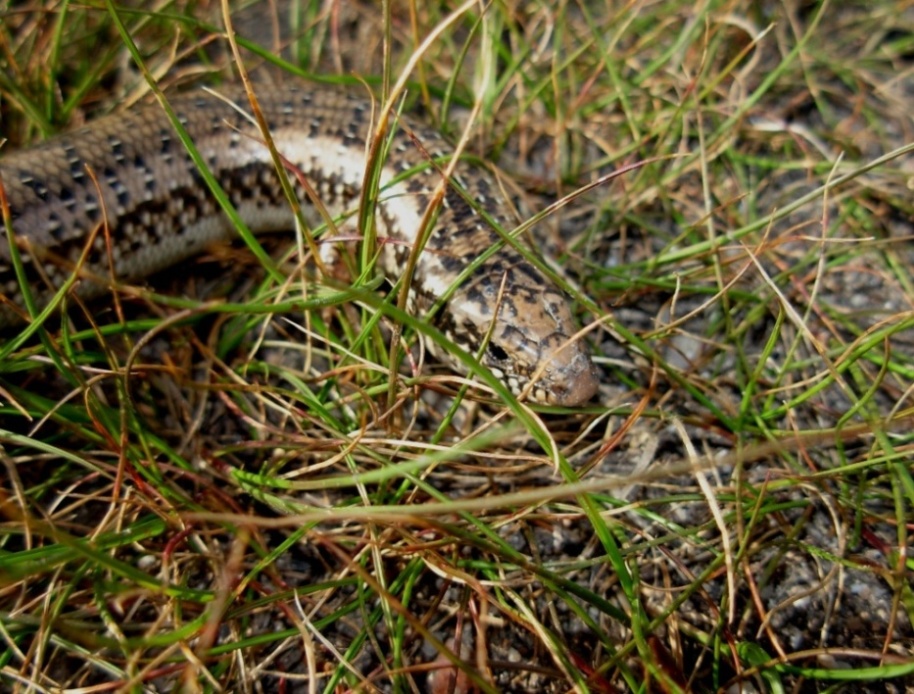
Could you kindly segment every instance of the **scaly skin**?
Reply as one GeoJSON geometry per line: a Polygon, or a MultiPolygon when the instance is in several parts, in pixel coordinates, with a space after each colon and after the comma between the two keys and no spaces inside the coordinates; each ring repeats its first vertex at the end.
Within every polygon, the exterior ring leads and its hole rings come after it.
{"type": "MultiPolygon", "coordinates": [[[[90,126],[0,158],[0,178],[10,202],[14,230],[33,293],[44,303],[72,272],[92,230],[105,218],[111,231],[115,275],[120,282],[132,282],[190,257],[211,244],[232,238],[235,233],[160,108],[151,106],[100,119],[90,126]],[[86,167],[92,170],[102,194],[100,198],[86,167]]],[[[506,245],[486,261],[453,294],[435,319],[441,329],[463,348],[474,354],[496,321],[482,361],[517,394],[542,367],[541,377],[530,391],[533,400],[571,406],[588,401],[597,390],[597,375],[583,344],[569,341],[576,329],[565,297],[516,250],[506,245]]],[[[366,139],[372,134],[370,102],[341,90],[311,87],[258,89],[257,95],[279,152],[302,172],[334,214],[356,206],[366,164],[366,139]]],[[[171,100],[200,153],[247,225],[257,233],[291,228],[293,220],[266,149],[255,126],[221,99],[203,93],[171,100]]],[[[427,161],[447,154],[448,146],[438,133],[404,118],[399,123],[383,168],[377,213],[379,233],[398,242],[383,244],[382,267],[393,280],[401,273],[440,173],[427,161]],[[422,143],[421,150],[407,132],[422,143]]],[[[501,239],[484,219],[451,185],[417,266],[412,287],[414,309],[421,314],[446,292],[466,266],[501,239]]],[[[486,170],[460,161],[452,177],[479,207],[505,228],[513,226],[494,180],[486,170]]],[[[98,234],[77,289],[83,297],[98,296],[105,283],[90,279],[111,277],[103,234],[98,234]]],[[[21,293],[12,269],[5,232],[0,242],[0,291],[16,306],[22,306],[21,293]]],[[[0,327],[14,323],[22,313],[0,306],[0,327]]],[[[247,112],[247,99],[239,90],[228,90],[227,96],[247,112]]],[[[303,206],[310,207],[306,196],[299,191],[303,206]]]]}

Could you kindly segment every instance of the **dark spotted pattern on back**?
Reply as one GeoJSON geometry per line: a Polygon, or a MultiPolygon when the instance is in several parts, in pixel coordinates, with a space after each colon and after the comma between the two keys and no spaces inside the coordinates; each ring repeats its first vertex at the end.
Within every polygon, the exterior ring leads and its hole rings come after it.
{"type": "MultiPolygon", "coordinates": [[[[0,159],[0,176],[10,203],[14,228],[32,292],[43,303],[70,274],[98,223],[107,220],[113,244],[109,263],[102,233],[93,239],[78,292],[88,297],[100,294],[112,273],[119,282],[131,282],[165,268],[235,234],[161,110],[154,105],[99,120],[92,125],[0,159]]],[[[483,361],[517,393],[538,374],[531,396],[564,404],[577,404],[591,397],[598,383],[584,347],[569,340],[576,330],[566,301],[517,250],[505,245],[458,287],[437,320],[452,339],[471,352],[479,351],[487,334],[491,340],[483,361]]],[[[330,211],[337,215],[356,204],[364,175],[366,143],[372,132],[371,103],[345,91],[289,87],[257,94],[279,151],[304,174],[330,211]]],[[[294,222],[260,135],[245,116],[214,96],[175,97],[171,102],[203,158],[246,224],[258,232],[290,228],[294,222]]],[[[418,264],[411,290],[416,309],[425,310],[449,289],[468,264],[502,241],[498,233],[453,185],[460,185],[469,200],[507,230],[514,226],[508,207],[501,200],[497,185],[486,170],[459,162],[418,264]]],[[[382,266],[396,280],[419,233],[419,225],[447,159],[449,146],[436,132],[404,119],[395,133],[383,171],[376,212],[381,234],[396,242],[383,244],[382,266]],[[395,182],[404,171],[412,171],[407,179],[395,182]]],[[[0,290],[15,306],[23,303],[10,262],[7,239],[0,237],[0,290]]],[[[0,304],[0,328],[13,322],[18,314],[0,304]]],[[[229,90],[228,97],[247,111],[244,93],[229,90]]],[[[299,190],[299,198],[306,207],[308,198],[299,190]]]]}

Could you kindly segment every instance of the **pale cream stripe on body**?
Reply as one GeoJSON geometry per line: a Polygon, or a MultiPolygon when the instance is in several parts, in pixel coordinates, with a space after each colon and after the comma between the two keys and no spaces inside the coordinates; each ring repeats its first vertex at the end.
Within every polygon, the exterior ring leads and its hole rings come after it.
{"type": "MultiPolygon", "coordinates": [[[[104,213],[112,231],[114,271],[119,281],[131,282],[168,267],[236,234],[162,111],[156,104],[102,118],[85,127],[28,149],[5,153],[0,160],[0,177],[11,207],[12,226],[34,296],[43,304],[66,279],[104,213]]],[[[521,393],[536,372],[541,375],[528,394],[536,401],[572,406],[584,403],[595,394],[599,380],[585,345],[571,339],[576,331],[567,298],[516,250],[506,245],[486,261],[456,290],[434,320],[438,328],[472,354],[490,337],[482,362],[515,393],[521,393]]],[[[334,215],[356,206],[366,167],[366,138],[371,134],[370,102],[342,89],[304,86],[259,89],[257,95],[279,152],[305,175],[334,215]]],[[[292,228],[293,219],[268,152],[251,121],[223,100],[203,91],[170,100],[207,165],[246,224],[256,233],[292,228]]],[[[486,169],[460,161],[452,178],[475,203],[471,206],[451,184],[418,264],[412,288],[412,309],[420,316],[451,286],[464,268],[501,238],[474,206],[508,229],[514,226],[497,184],[486,169]]],[[[401,118],[383,166],[377,215],[379,234],[398,241],[384,244],[381,260],[386,275],[395,280],[403,267],[440,172],[427,159],[447,155],[448,146],[438,132],[409,120],[401,118]]],[[[25,314],[5,234],[0,243],[0,290],[9,302],[0,306],[0,327],[13,325],[25,314]]],[[[111,277],[104,236],[98,234],[85,269],[87,277],[111,277]]],[[[85,277],[77,285],[81,295],[92,298],[105,288],[85,277]]],[[[234,88],[222,92],[247,111],[247,96],[234,88]]],[[[299,191],[303,206],[309,205],[306,195],[299,191]]]]}

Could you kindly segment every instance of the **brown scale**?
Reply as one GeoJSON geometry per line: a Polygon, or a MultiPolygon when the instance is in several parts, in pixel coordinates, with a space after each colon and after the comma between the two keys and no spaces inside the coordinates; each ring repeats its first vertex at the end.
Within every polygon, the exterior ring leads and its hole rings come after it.
{"type": "MultiPolygon", "coordinates": [[[[100,119],[89,126],[0,159],[0,177],[10,203],[15,232],[33,292],[44,303],[70,273],[91,232],[106,215],[115,245],[115,275],[120,282],[133,282],[172,265],[235,235],[160,108],[152,105],[100,119]],[[35,264],[41,262],[51,286],[43,282],[35,264]],[[87,169],[92,171],[102,192],[100,197],[87,169]]],[[[539,369],[541,377],[529,393],[533,399],[567,405],[578,405],[593,397],[599,381],[584,345],[568,341],[576,330],[565,298],[515,250],[506,246],[480,266],[454,294],[436,321],[462,347],[475,353],[486,335],[492,335],[482,361],[515,392],[521,392],[539,369]],[[507,280],[498,305],[503,277],[507,280]]],[[[353,204],[362,182],[372,109],[369,102],[345,91],[311,87],[258,90],[258,99],[281,153],[303,172],[333,214],[353,204]]],[[[292,217],[255,126],[219,98],[205,95],[176,97],[171,102],[202,156],[249,228],[258,233],[292,228],[292,217]]],[[[379,231],[411,246],[439,174],[426,156],[442,157],[449,149],[439,134],[403,118],[385,163],[379,202],[379,231]],[[408,181],[391,183],[397,176],[413,168],[417,169],[408,181]],[[403,128],[423,141],[419,149],[403,128]]],[[[498,233],[451,187],[415,271],[413,291],[419,311],[424,310],[446,291],[470,262],[501,241],[498,233]]],[[[508,229],[512,218],[487,170],[460,161],[453,176],[482,210],[508,229]]],[[[104,292],[104,285],[90,278],[110,276],[102,238],[95,241],[77,291],[86,298],[104,292]]],[[[4,233],[0,243],[0,289],[13,304],[22,305],[4,233]]],[[[402,244],[385,244],[382,266],[396,280],[406,256],[402,244]]],[[[0,328],[16,322],[16,313],[0,306],[0,328]]],[[[226,93],[232,101],[247,106],[246,96],[234,88],[226,93]]]]}

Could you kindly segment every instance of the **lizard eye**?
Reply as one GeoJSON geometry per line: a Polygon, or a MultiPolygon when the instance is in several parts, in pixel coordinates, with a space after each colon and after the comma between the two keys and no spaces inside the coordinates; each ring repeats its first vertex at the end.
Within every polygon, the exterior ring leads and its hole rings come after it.
{"type": "Polygon", "coordinates": [[[508,355],[503,348],[494,343],[490,341],[487,346],[487,351],[490,356],[497,361],[502,362],[508,360],[508,355]]]}

